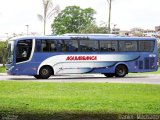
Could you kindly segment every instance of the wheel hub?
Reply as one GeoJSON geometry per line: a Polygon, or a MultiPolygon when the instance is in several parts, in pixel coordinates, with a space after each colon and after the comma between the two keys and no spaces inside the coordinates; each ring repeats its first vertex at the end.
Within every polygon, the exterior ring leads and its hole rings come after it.
{"type": "Polygon", "coordinates": [[[47,75],[48,74],[48,70],[44,69],[43,68],[42,73],[43,75],[47,75]]]}

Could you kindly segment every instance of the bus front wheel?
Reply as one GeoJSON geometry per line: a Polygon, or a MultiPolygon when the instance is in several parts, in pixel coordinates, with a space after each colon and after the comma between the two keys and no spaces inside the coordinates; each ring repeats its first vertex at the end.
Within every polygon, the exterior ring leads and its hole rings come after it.
{"type": "Polygon", "coordinates": [[[33,76],[37,79],[41,79],[39,75],[35,75],[33,76]]]}
{"type": "Polygon", "coordinates": [[[41,68],[39,72],[39,77],[42,79],[48,79],[52,74],[52,70],[49,66],[45,66],[41,68]]]}
{"type": "Polygon", "coordinates": [[[118,77],[124,77],[128,72],[127,67],[124,65],[118,65],[116,68],[115,72],[115,76],[118,77]]]}
{"type": "Polygon", "coordinates": [[[116,75],[113,73],[104,73],[105,76],[109,78],[114,77],[116,75]]]}

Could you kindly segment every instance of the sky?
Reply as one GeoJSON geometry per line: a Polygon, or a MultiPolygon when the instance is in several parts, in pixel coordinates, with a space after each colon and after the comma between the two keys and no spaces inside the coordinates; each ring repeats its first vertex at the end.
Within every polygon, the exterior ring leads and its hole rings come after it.
{"type": "MultiPolygon", "coordinates": [[[[42,0],[0,0],[0,36],[7,36],[7,33],[10,37],[14,33],[18,34],[21,33],[26,33],[27,29],[26,25],[29,25],[28,29],[30,34],[31,33],[43,33],[43,24],[42,22],[38,20],[37,14],[42,14],[43,12],[42,0]]],[[[113,0],[112,5],[111,28],[115,25],[122,30],[130,30],[131,28],[138,27],[145,29],[154,29],[156,25],[157,26],[160,25],[160,0],[113,0]]],[[[105,22],[107,23],[108,21],[108,4],[107,0],[53,0],[53,3],[56,7],[57,3],[59,5],[61,10],[62,10],[67,6],[76,5],[81,7],[82,8],[86,8],[90,7],[94,9],[96,11],[96,15],[95,16],[97,24],[101,24],[105,22]]],[[[47,34],[51,34],[51,23],[53,22],[54,16],[49,20],[48,21],[46,31],[47,34]]]]}

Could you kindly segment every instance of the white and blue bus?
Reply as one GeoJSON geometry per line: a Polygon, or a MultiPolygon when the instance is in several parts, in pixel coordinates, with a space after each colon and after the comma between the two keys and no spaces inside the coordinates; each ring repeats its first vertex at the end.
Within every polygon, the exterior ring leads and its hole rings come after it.
{"type": "Polygon", "coordinates": [[[6,66],[8,74],[15,75],[29,75],[33,76],[38,79],[48,79],[52,75],[70,74],[93,73],[99,73],[103,74],[107,77],[123,77],[127,74],[133,72],[131,73],[142,72],[150,72],[158,70],[158,56],[157,39],[152,37],[124,37],[118,36],[98,35],[72,35],[50,36],[43,36],[21,37],[15,38],[9,41],[8,46],[8,60],[6,66]]]}

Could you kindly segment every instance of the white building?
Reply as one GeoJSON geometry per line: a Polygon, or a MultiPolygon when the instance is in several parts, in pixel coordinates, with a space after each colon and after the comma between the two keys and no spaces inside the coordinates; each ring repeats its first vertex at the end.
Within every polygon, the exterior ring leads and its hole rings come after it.
{"type": "Polygon", "coordinates": [[[156,37],[157,35],[156,31],[155,30],[151,30],[147,29],[148,30],[143,30],[143,36],[147,36],[151,37],[152,36],[156,37]]]}

